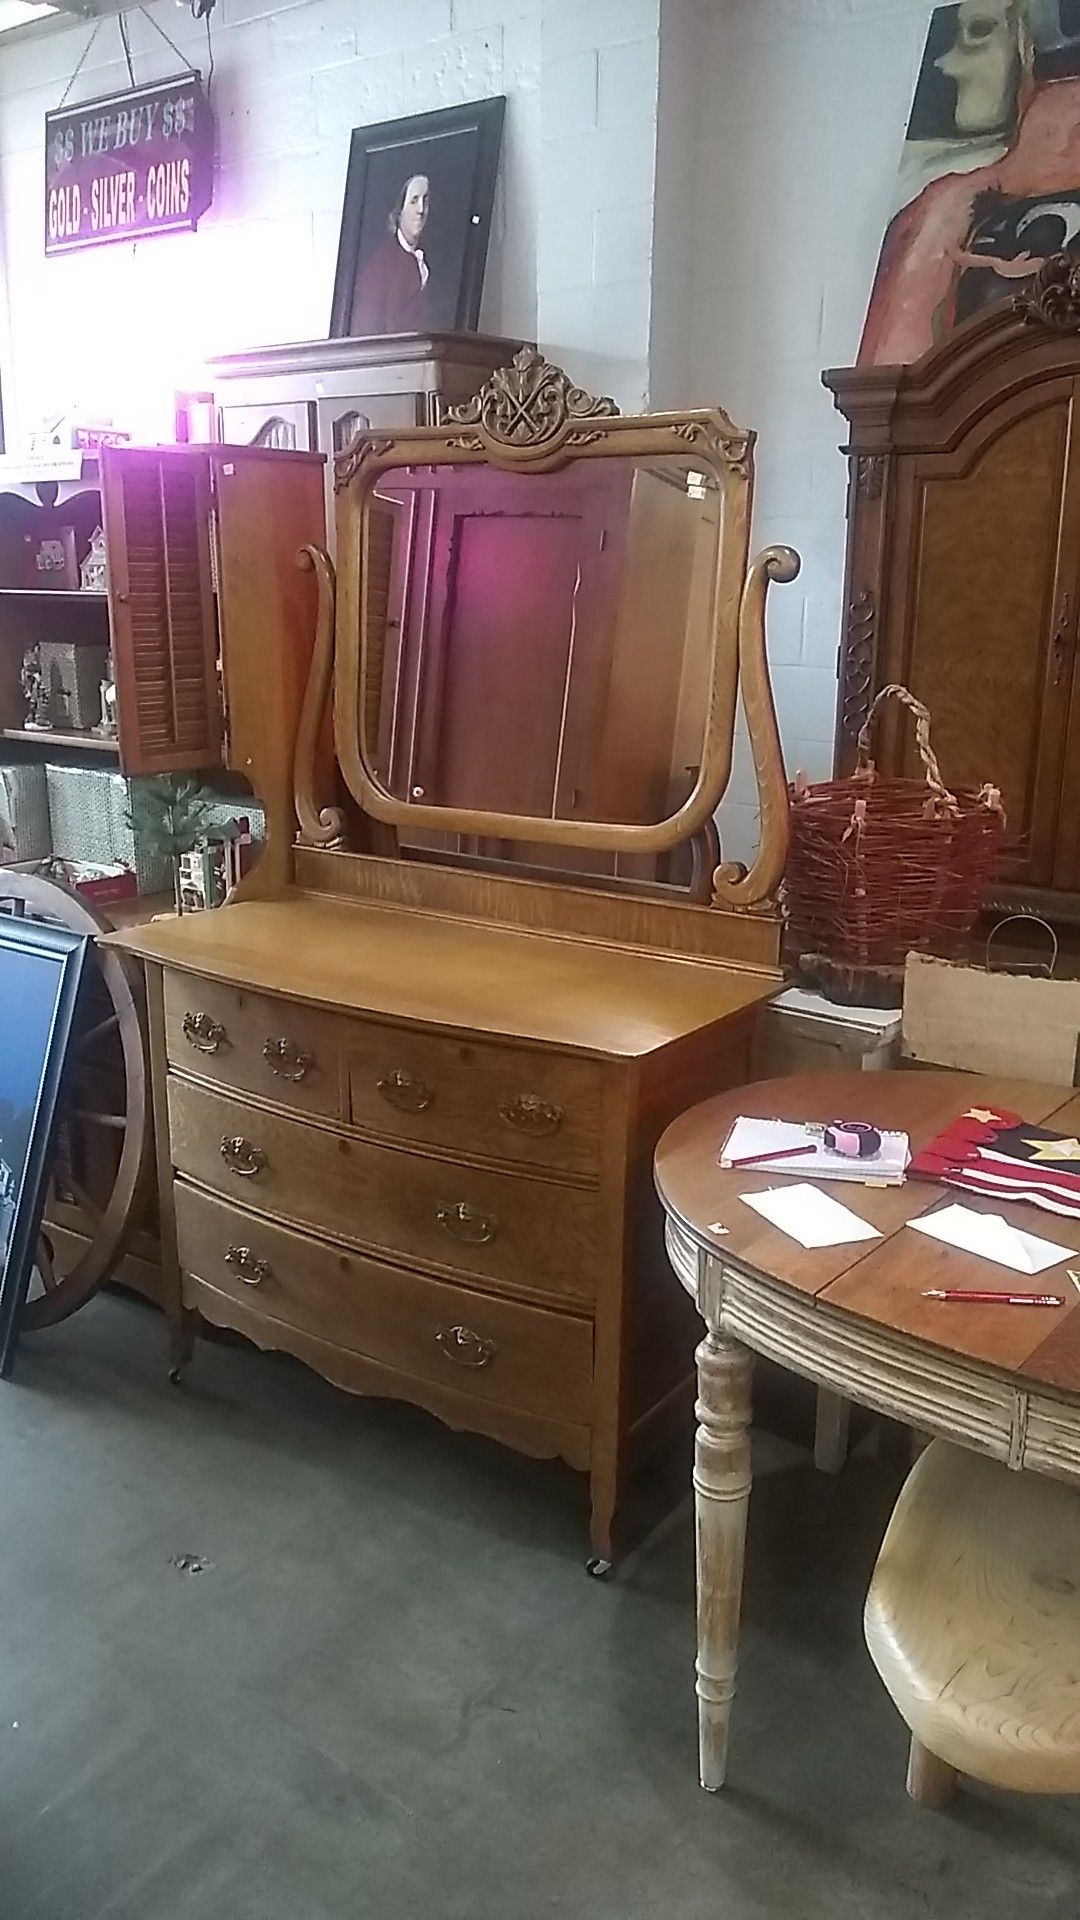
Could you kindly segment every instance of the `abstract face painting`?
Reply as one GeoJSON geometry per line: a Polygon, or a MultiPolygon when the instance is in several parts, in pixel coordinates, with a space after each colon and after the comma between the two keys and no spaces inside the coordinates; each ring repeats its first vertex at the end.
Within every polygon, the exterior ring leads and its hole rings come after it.
{"type": "Polygon", "coordinates": [[[955,325],[1027,284],[1047,257],[1061,251],[1080,255],[1080,7],[1075,0],[959,0],[932,13],[903,152],[897,207],[884,239],[860,347],[859,364],[904,363],[931,349],[955,325]]]}

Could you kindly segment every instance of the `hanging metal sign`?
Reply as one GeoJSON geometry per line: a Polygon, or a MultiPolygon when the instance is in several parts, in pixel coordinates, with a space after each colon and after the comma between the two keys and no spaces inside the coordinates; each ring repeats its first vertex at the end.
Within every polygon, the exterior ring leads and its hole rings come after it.
{"type": "Polygon", "coordinates": [[[193,227],[212,201],[213,123],[199,74],[191,71],[172,79],[46,113],[45,250],[47,255],[193,227]]]}

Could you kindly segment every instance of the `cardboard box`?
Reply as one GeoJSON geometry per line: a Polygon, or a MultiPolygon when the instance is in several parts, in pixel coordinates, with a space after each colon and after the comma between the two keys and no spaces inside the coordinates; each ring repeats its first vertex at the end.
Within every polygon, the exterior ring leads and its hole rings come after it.
{"type": "Polygon", "coordinates": [[[905,969],[901,1054],[913,1062],[1067,1086],[1080,1085],[1080,980],[1046,978],[950,962],[909,953],[905,969]]]}

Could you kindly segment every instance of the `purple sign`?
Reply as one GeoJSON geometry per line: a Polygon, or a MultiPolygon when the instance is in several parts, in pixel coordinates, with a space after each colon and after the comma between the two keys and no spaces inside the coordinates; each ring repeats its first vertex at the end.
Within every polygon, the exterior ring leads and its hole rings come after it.
{"type": "Polygon", "coordinates": [[[212,200],[213,127],[200,76],[193,71],[169,80],[46,114],[46,198],[45,251],[47,255],[179,229],[192,229],[212,200]]]}

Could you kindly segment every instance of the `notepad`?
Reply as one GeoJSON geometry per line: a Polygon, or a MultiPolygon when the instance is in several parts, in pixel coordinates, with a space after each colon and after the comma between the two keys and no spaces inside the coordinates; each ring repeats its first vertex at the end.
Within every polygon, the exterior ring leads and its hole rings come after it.
{"type": "Polygon", "coordinates": [[[860,1183],[901,1185],[910,1157],[909,1135],[902,1132],[882,1132],[882,1150],[872,1159],[859,1160],[827,1150],[821,1135],[802,1124],[772,1119],[737,1118],[721,1148],[719,1159],[722,1168],[754,1157],[761,1172],[809,1175],[814,1179],[846,1180],[860,1183]],[[805,1148],[805,1155],[772,1161],[767,1156],[795,1148],[805,1148]]]}
{"type": "Polygon", "coordinates": [[[807,1182],[741,1195],[742,1202],[807,1249],[821,1248],[853,1242],[881,1238],[881,1234],[842,1203],[807,1182]]]}
{"type": "Polygon", "coordinates": [[[1013,1227],[1001,1215],[980,1213],[959,1204],[953,1204],[936,1212],[907,1222],[910,1227],[928,1236],[1023,1274],[1034,1275],[1076,1256],[1075,1251],[1013,1227]]]}

